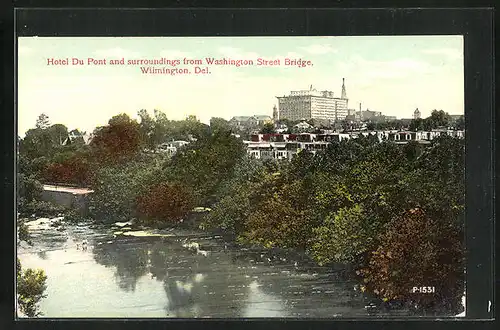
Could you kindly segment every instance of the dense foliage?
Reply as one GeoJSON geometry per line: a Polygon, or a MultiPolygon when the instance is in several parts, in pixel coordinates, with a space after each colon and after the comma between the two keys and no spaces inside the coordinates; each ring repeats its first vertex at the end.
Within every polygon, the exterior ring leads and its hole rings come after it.
{"type": "Polygon", "coordinates": [[[461,232],[455,229],[452,224],[441,218],[431,218],[421,209],[416,208],[408,211],[393,220],[387,230],[380,237],[381,244],[372,254],[368,266],[360,271],[364,279],[365,284],[369,291],[374,292],[387,301],[398,300],[414,303],[426,308],[447,308],[456,309],[464,290],[463,276],[464,272],[463,253],[464,249],[461,232]],[[412,293],[412,287],[435,287],[435,293],[431,295],[424,293],[412,293]]]}
{"type": "Polygon", "coordinates": [[[153,186],[137,198],[137,211],[140,218],[148,224],[161,224],[167,222],[175,222],[184,218],[193,207],[193,205],[190,192],[185,189],[181,184],[161,183],[153,186]]]}
{"type": "MultiPolygon", "coordinates": [[[[29,268],[23,271],[19,257],[16,260],[16,271],[17,305],[20,311],[21,312],[28,317],[35,317],[40,315],[41,313],[38,305],[41,299],[45,297],[46,283],[47,277],[42,269],[33,269],[29,268]]],[[[25,222],[18,222],[18,241],[25,241],[32,246],[31,236],[25,222]]]]}
{"type": "Polygon", "coordinates": [[[92,217],[104,222],[129,221],[135,214],[137,197],[150,188],[149,187],[157,182],[157,175],[162,163],[162,158],[144,155],[125,163],[105,166],[96,169],[95,178],[90,186],[95,191],[90,196],[89,210],[92,217]]]}
{"type": "MultiPolygon", "coordinates": [[[[93,189],[90,205],[91,216],[102,221],[126,221],[137,216],[144,225],[158,226],[175,223],[188,216],[193,207],[202,206],[210,209],[201,223],[201,228],[226,230],[237,235],[240,242],[275,248],[303,250],[320,264],[342,263],[354,266],[368,291],[386,300],[396,300],[425,307],[436,306],[455,308],[462,290],[463,270],[464,159],[464,140],[445,136],[433,140],[428,146],[415,143],[400,145],[387,141],[380,142],[374,137],[363,137],[329,144],[326,149],[315,154],[305,151],[299,153],[290,161],[268,162],[247,158],[244,143],[234,135],[230,123],[221,118],[212,118],[209,127],[191,116],[182,121],[170,121],[158,110],[151,116],[141,109],[138,122],[123,114],[110,119],[107,126],[96,129],[90,147],[83,144],[58,145],[58,136],[67,131],[65,127],[49,124],[46,117],[20,141],[20,167],[18,196],[27,206],[37,202],[41,180],[87,185],[93,189]],[[438,294],[422,297],[409,293],[409,286],[435,286],[438,294]],[[172,155],[160,151],[162,144],[180,140],[187,142],[172,155]]],[[[443,111],[434,111],[430,117],[405,123],[401,121],[383,124],[388,128],[428,129],[443,126],[463,126],[463,118],[455,122],[443,111]]],[[[267,132],[275,128],[268,125],[260,128],[267,132]]],[[[290,125],[294,124],[283,119],[280,124],[290,125]]]]}
{"type": "Polygon", "coordinates": [[[45,297],[46,283],[47,277],[42,269],[33,269],[29,268],[25,270],[22,270],[21,265],[18,258],[17,263],[17,287],[18,303],[20,311],[29,317],[35,317],[40,315],[39,307],[38,305],[41,299],[45,297]]]}
{"type": "Polygon", "coordinates": [[[233,179],[206,219],[206,226],[226,228],[239,234],[240,241],[272,247],[305,249],[319,264],[346,263],[355,266],[368,291],[387,300],[395,299],[422,307],[433,306],[456,308],[463,292],[463,262],[464,162],[464,140],[444,136],[423,147],[417,144],[398,145],[366,138],[332,143],[326,150],[314,156],[303,151],[291,161],[272,165],[258,164],[257,176],[244,178],[245,171],[233,172],[233,179]],[[441,293],[423,298],[409,292],[408,286],[435,286],[441,293]],[[422,217],[408,216],[418,209],[422,217]]]}
{"type": "Polygon", "coordinates": [[[211,206],[218,198],[217,193],[221,185],[231,172],[236,164],[246,153],[242,142],[233,136],[227,131],[217,131],[209,135],[202,136],[197,140],[184,147],[175,154],[172,159],[165,163],[163,172],[163,176],[166,181],[179,182],[185,185],[193,192],[194,202],[200,206],[211,206]]]}

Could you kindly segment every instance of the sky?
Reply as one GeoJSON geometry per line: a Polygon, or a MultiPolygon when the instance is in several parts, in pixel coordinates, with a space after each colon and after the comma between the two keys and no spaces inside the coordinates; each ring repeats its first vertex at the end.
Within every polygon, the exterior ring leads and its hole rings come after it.
{"type": "MultiPolygon", "coordinates": [[[[272,115],[273,106],[277,104],[276,96],[288,95],[290,91],[310,89],[311,84],[316,90],[331,90],[339,98],[344,77],[350,108],[369,109],[400,118],[410,118],[417,107],[425,118],[435,109],[441,109],[451,114],[464,114],[463,36],[386,36],[308,37],[126,37],[18,37],[18,132],[20,136],[35,125],[37,117],[42,113],[48,114],[51,123],[62,123],[70,129],[78,129],[91,132],[95,127],[105,125],[112,116],[125,112],[136,119],[137,112],[144,108],[152,113],[155,108],[165,113],[169,119],[180,120],[192,114],[207,124],[212,117],[230,118],[237,115],[272,115]],[[207,57],[249,60],[256,62],[258,58],[280,60],[280,66],[209,66],[210,74],[171,75],[142,73],[140,66],[126,65],[109,65],[109,59],[161,59],[203,59],[207,57]],[[284,58],[310,60],[312,67],[284,66],[284,58]],[[107,65],[87,65],[87,58],[106,59],[107,65]],[[50,58],[69,60],[69,65],[47,65],[50,58]],[[72,58],[82,59],[85,65],[71,65],[72,58]]],[[[177,68],[186,68],[193,72],[194,65],[181,65],[177,68]]]]}

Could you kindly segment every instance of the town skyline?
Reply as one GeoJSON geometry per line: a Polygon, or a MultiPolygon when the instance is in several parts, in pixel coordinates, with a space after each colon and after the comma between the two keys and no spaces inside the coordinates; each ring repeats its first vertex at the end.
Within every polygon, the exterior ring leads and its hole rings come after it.
{"type": "Polygon", "coordinates": [[[37,117],[42,113],[47,114],[52,123],[61,123],[72,129],[88,131],[105,124],[116,113],[126,113],[134,119],[140,109],[163,111],[170,120],[181,120],[192,114],[207,124],[212,116],[228,120],[235,116],[267,115],[272,116],[273,106],[278,104],[276,96],[288,95],[290,91],[307,90],[311,85],[318,90],[334,91],[334,97],[340,97],[343,77],[346,85],[349,108],[358,110],[360,102],[363,110],[368,109],[399,118],[410,118],[417,107],[425,118],[436,108],[457,116],[464,113],[463,67],[463,40],[461,36],[420,36],[382,37],[266,37],[182,38],[18,38],[18,135],[23,136],[27,130],[34,127],[37,117]],[[144,75],[135,66],[47,66],[47,58],[93,57],[121,58],[181,58],[226,57],[234,59],[256,59],[262,57],[270,59],[299,58],[312,61],[313,66],[304,68],[296,67],[213,67],[212,74],[201,76],[144,75]]]}

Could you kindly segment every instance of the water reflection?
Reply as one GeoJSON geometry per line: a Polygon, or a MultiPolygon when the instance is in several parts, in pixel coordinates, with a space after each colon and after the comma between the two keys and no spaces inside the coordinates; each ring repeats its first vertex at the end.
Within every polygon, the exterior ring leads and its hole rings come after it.
{"type": "Polygon", "coordinates": [[[136,287],[137,281],[148,272],[148,248],[139,242],[123,242],[117,241],[113,243],[101,242],[102,244],[96,245],[93,250],[94,258],[96,262],[107,267],[116,267],[115,278],[120,289],[127,291],[135,291],[136,287]]]}
{"type": "Polygon", "coordinates": [[[206,254],[199,253],[199,248],[193,249],[184,239],[174,238],[128,238],[123,237],[110,242],[99,242],[93,251],[96,262],[107,267],[115,267],[118,287],[126,291],[135,291],[137,280],[146,275],[149,279],[162,282],[167,302],[164,308],[167,316],[178,317],[238,317],[333,316],[343,313],[364,313],[362,297],[356,296],[349,286],[334,273],[329,273],[323,268],[312,265],[297,266],[297,262],[283,257],[278,258],[262,251],[242,251],[227,249],[227,245],[219,238],[198,239],[196,244],[202,247],[206,254]]]}
{"type": "Polygon", "coordinates": [[[219,236],[191,238],[175,237],[112,237],[112,231],[108,229],[69,228],[65,234],[39,235],[34,248],[27,248],[21,257],[22,262],[45,269],[49,277],[49,293],[42,305],[48,317],[247,317],[303,317],[366,316],[363,298],[352,290],[352,284],[347,282],[329,269],[315,266],[302,259],[288,255],[280,255],[274,251],[242,250],[230,246],[219,236]],[[77,249],[82,240],[88,240],[88,250],[77,249]],[[72,292],[68,300],[67,292],[72,292]],[[50,247],[49,251],[39,252],[50,247]]]}

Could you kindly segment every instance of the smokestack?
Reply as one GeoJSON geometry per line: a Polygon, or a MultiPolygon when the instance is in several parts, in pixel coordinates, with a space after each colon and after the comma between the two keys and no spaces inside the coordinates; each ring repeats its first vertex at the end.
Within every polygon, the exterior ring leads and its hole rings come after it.
{"type": "Polygon", "coordinates": [[[347,99],[347,97],[345,85],[345,78],[343,78],[342,87],[341,94],[341,98],[343,99],[347,99]]]}

